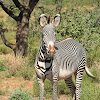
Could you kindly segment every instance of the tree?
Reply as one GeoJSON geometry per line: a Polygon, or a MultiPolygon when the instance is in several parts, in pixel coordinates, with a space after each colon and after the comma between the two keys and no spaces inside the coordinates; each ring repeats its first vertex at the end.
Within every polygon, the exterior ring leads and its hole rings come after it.
{"type": "Polygon", "coordinates": [[[4,32],[0,32],[2,40],[3,40],[3,42],[5,45],[13,50],[15,54],[15,56],[19,55],[19,54],[23,56],[26,56],[27,52],[28,35],[29,26],[29,22],[30,16],[34,8],[38,2],[40,0],[29,0],[28,5],[27,7],[25,4],[28,0],[23,0],[23,4],[20,3],[19,0],[12,0],[15,6],[19,9],[20,13],[19,12],[18,16],[14,14],[12,10],[4,4],[4,2],[0,0],[0,4],[3,10],[11,17],[17,22],[17,26],[16,39],[16,43],[14,44],[8,42],[5,37],[4,32]]]}

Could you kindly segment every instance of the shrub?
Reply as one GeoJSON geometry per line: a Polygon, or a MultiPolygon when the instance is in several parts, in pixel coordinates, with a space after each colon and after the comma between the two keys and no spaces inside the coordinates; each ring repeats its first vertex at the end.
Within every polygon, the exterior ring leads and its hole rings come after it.
{"type": "MultiPolygon", "coordinates": [[[[0,21],[0,26],[4,26],[4,24],[5,26],[4,21],[0,21]]],[[[0,18],[2,16],[3,17],[1,14],[0,18]]]]}
{"type": "Polygon", "coordinates": [[[2,62],[0,62],[0,71],[5,71],[6,68],[2,62]]]}
{"type": "Polygon", "coordinates": [[[39,97],[39,87],[36,79],[34,80],[33,89],[33,96],[35,97],[39,97]]]}
{"type": "Polygon", "coordinates": [[[0,95],[5,95],[7,92],[7,90],[1,90],[0,88],[0,95]]]}
{"type": "Polygon", "coordinates": [[[8,100],[32,100],[32,99],[31,95],[30,97],[27,91],[22,91],[22,89],[20,88],[16,90],[15,91],[10,97],[8,100]]]}
{"type": "Polygon", "coordinates": [[[46,78],[44,85],[45,93],[44,91],[44,95],[48,100],[48,98],[52,98],[52,85],[51,81],[50,81],[47,79],[46,78]]]}
{"type": "Polygon", "coordinates": [[[3,18],[4,16],[5,15],[0,15],[0,18],[3,18]]]}
{"type": "Polygon", "coordinates": [[[100,45],[99,47],[100,42],[100,38],[99,34],[100,36],[99,32],[100,34],[99,24],[100,22],[98,13],[91,11],[85,12],[81,10],[77,9],[72,9],[71,11],[67,10],[66,10],[63,12],[61,14],[62,21],[60,25],[57,27],[56,32],[60,34],[57,34],[57,40],[61,39],[65,37],[71,37],[79,42],[84,48],[88,56],[87,57],[88,61],[88,65],[91,66],[95,63],[96,59],[94,59],[95,56],[99,57],[96,52],[99,51],[100,45]],[[91,55],[92,53],[92,57],[91,55]]]}
{"type": "Polygon", "coordinates": [[[57,90],[58,94],[58,95],[65,94],[67,95],[70,94],[69,88],[67,86],[64,80],[60,81],[58,83],[58,92],[57,90]]]}
{"type": "Polygon", "coordinates": [[[17,57],[13,56],[15,55],[9,54],[7,55],[6,56],[4,55],[1,56],[2,63],[3,61],[4,65],[11,76],[12,76],[16,75],[16,72],[18,72],[22,66],[23,67],[24,67],[28,65],[28,61],[27,58],[23,58],[19,56],[17,57]]]}
{"type": "Polygon", "coordinates": [[[1,45],[0,48],[0,54],[7,54],[11,52],[12,52],[12,50],[4,45],[1,45]]]}
{"type": "Polygon", "coordinates": [[[21,70],[17,73],[19,74],[26,80],[31,80],[35,72],[34,73],[34,68],[29,66],[29,65],[26,66],[19,69],[21,70]]]}
{"type": "MultiPolygon", "coordinates": [[[[33,62],[35,62],[31,60],[33,59],[29,60],[31,59],[27,57],[25,58],[19,57],[21,56],[15,57],[14,55],[10,54],[6,55],[5,57],[5,55],[1,55],[1,60],[3,63],[0,62],[0,71],[4,71],[1,73],[0,74],[1,76],[2,74],[4,78],[4,76],[8,78],[12,76],[21,77],[22,77],[26,80],[31,80],[33,76],[35,73],[34,67],[32,66],[34,66],[33,62]]],[[[36,53],[35,54],[36,56],[36,53]]]]}
{"type": "Polygon", "coordinates": [[[13,77],[19,69],[21,67],[23,67],[25,62],[22,61],[24,60],[20,57],[15,58],[14,55],[11,55],[7,57],[6,60],[6,66],[9,72],[13,77]]]}

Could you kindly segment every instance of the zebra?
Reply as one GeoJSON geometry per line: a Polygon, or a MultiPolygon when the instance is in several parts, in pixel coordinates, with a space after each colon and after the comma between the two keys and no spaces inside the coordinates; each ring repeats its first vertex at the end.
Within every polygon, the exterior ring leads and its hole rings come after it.
{"type": "Polygon", "coordinates": [[[54,27],[58,26],[60,22],[60,14],[56,14],[53,19],[51,23],[50,24],[50,19],[44,14],[42,14],[41,16],[40,14],[39,21],[42,28],[42,33],[40,46],[37,54],[34,67],[35,67],[36,74],[37,76],[37,80],[39,87],[39,100],[43,100],[44,98],[44,83],[45,79],[49,79],[52,83],[53,88],[52,97],[53,100],[57,100],[57,84],[59,80],[64,79],[65,81],[65,82],[70,89],[72,97],[72,100],[80,100],[81,90],[81,86],[82,78],[84,70],[86,71],[87,75],[93,78],[95,78],[89,71],[85,65],[86,65],[86,55],[85,51],[81,45],[75,40],[71,38],[67,38],[61,41],[57,42],[56,42],[55,38],[55,34],[54,27]],[[76,81],[76,87],[74,84],[72,80],[72,76],[74,73],[76,81]]]}

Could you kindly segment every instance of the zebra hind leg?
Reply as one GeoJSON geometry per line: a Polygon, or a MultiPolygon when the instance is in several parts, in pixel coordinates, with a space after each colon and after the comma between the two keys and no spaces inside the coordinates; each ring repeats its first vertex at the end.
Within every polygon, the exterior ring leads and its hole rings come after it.
{"type": "Polygon", "coordinates": [[[72,80],[72,76],[68,78],[65,80],[65,82],[69,88],[72,96],[72,100],[76,100],[75,91],[76,88],[72,80]]]}
{"type": "Polygon", "coordinates": [[[78,68],[76,78],[76,100],[80,100],[81,92],[81,86],[83,73],[85,68],[85,64],[82,65],[82,63],[78,68]]]}

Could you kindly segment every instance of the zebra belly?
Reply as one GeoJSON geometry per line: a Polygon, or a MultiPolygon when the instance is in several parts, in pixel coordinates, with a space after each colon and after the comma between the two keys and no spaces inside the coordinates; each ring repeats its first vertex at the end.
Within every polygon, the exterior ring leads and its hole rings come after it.
{"type": "Polygon", "coordinates": [[[74,70],[68,70],[60,68],[59,73],[59,77],[58,78],[59,80],[64,79],[66,79],[70,77],[71,75],[72,77],[72,73],[73,75],[77,70],[78,69],[74,70]]]}

